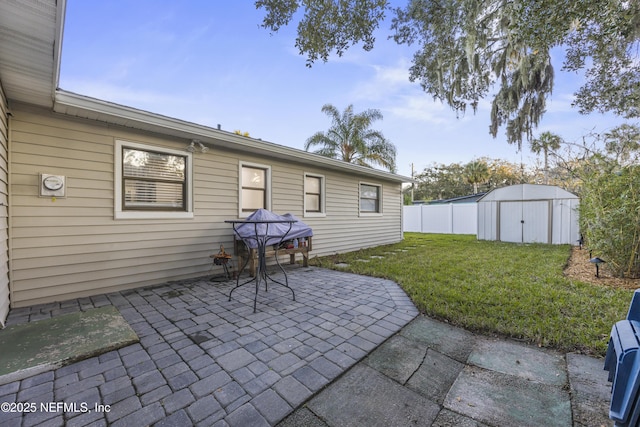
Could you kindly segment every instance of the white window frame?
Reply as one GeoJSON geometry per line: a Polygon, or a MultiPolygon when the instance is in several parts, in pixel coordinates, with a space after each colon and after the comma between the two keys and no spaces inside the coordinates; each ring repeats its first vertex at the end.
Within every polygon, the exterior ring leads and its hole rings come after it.
{"type": "Polygon", "coordinates": [[[121,140],[115,140],[114,165],[114,219],[190,219],[194,218],[193,204],[193,158],[192,153],[181,150],[176,150],[168,148],[121,140]],[[186,182],[185,201],[186,211],[175,211],[123,210],[122,201],[122,187],[123,183],[122,178],[122,149],[124,147],[170,154],[186,158],[186,168],[187,172],[185,178],[186,182]]]}
{"type": "Polygon", "coordinates": [[[358,185],[358,210],[360,216],[382,216],[383,212],[383,188],[382,184],[362,181],[358,185]],[[362,187],[364,185],[375,187],[379,188],[378,210],[377,212],[363,211],[361,209],[362,187]]]}
{"type": "Polygon", "coordinates": [[[247,167],[261,169],[265,170],[265,210],[271,210],[271,166],[251,162],[241,161],[239,162],[238,177],[238,218],[246,218],[253,212],[243,212],[242,205],[243,207],[242,192],[243,186],[242,179],[242,175],[243,167],[247,167]]]}
{"type": "Polygon", "coordinates": [[[313,173],[304,173],[303,180],[303,207],[304,217],[326,217],[326,179],[324,175],[313,173]],[[306,199],[307,192],[306,187],[307,177],[316,178],[320,179],[320,212],[307,212],[306,199]]]}

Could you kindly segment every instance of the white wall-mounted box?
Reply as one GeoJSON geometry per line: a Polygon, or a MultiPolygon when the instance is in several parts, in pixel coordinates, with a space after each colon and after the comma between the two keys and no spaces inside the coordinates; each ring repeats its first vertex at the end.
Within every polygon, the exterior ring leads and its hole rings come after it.
{"type": "Polygon", "coordinates": [[[54,197],[58,198],[66,196],[66,177],[61,175],[45,174],[41,173],[39,177],[39,197],[54,197]]]}

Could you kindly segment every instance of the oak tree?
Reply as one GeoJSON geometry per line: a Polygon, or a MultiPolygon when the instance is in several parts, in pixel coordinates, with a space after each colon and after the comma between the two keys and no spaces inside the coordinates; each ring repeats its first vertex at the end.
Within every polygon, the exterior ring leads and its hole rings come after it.
{"type": "Polygon", "coordinates": [[[266,12],[261,26],[275,32],[295,19],[298,23],[295,44],[310,66],[318,60],[327,61],[333,52],[340,56],[353,45],[361,45],[366,51],[374,48],[376,31],[391,16],[390,36],[399,44],[415,46],[415,51],[409,73],[410,80],[419,83],[425,92],[446,103],[459,114],[469,109],[475,111],[483,98],[492,97],[490,132],[495,138],[500,128],[505,129],[508,142],[521,146],[523,139],[530,140],[545,111],[546,101],[553,89],[554,66],[551,59],[551,50],[558,47],[564,50],[564,70],[583,72],[586,81],[575,95],[574,104],[580,112],[607,111],[629,118],[640,117],[640,0],[406,0],[404,7],[392,7],[388,0],[256,0],[256,7],[266,12]]]}

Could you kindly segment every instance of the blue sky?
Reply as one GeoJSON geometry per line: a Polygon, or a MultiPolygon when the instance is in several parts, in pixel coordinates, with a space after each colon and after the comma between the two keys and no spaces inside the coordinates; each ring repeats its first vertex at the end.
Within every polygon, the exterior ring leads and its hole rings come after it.
{"type": "MultiPolygon", "coordinates": [[[[330,119],[320,111],[323,104],[330,103],[342,110],[351,103],[357,112],[371,108],[380,109],[385,119],[374,124],[397,148],[398,173],[410,177],[412,162],[417,173],[432,163],[465,163],[481,157],[502,159],[512,162],[534,163],[535,157],[524,144],[521,152],[507,142],[501,132],[495,140],[488,133],[490,100],[483,102],[475,115],[471,112],[460,118],[447,106],[435,101],[407,78],[413,50],[387,39],[388,25],[381,28],[374,51],[366,52],[358,47],[350,49],[342,58],[332,57],[328,63],[318,63],[309,69],[295,47],[295,24],[274,35],[259,27],[265,12],[255,9],[253,1],[165,0],[68,0],[63,42],[60,87],[69,91],[213,127],[220,124],[223,130],[249,132],[251,137],[300,149],[308,137],[329,127],[330,119]]],[[[571,107],[572,94],[582,81],[582,76],[560,72],[560,58],[554,58],[556,85],[545,116],[536,133],[551,131],[571,142],[579,142],[587,132],[604,132],[623,122],[621,118],[596,113],[584,117],[571,107]]]]}

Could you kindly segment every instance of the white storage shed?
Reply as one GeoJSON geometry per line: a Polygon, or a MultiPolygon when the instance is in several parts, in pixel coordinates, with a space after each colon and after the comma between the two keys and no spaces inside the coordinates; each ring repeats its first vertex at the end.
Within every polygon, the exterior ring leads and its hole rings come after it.
{"type": "Polygon", "coordinates": [[[526,184],[520,184],[493,190],[478,200],[478,220],[477,239],[482,240],[494,240],[506,242],[529,243],[576,244],[580,236],[578,221],[578,213],[579,197],[557,186],[526,184]]]}

